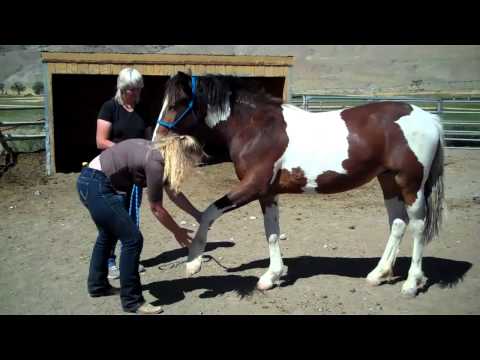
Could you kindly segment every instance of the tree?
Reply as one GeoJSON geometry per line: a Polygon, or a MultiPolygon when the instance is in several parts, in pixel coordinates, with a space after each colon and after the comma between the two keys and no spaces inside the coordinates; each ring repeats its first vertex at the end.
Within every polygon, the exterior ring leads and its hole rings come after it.
{"type": "Polygon", "coordinates": [[[16,91],[18,96],[20,93],[24,91],[26,88],[23,84],[22,82],[18,81],[11,86],[11,90],[16,91]]]}
{"type": "Polygon", "coordinates": [[[38,81],[34,83],[32,89],[33,89],[35,94],[38,95],[42,94],[44,90],[44,86],[42,82],[38,81]]]}
{"type": "Polygon", "coordinates": [[[4,83],[0,83],[0,90],[2,93],[3,95],[5,90],[5,86],[4,83]]]}

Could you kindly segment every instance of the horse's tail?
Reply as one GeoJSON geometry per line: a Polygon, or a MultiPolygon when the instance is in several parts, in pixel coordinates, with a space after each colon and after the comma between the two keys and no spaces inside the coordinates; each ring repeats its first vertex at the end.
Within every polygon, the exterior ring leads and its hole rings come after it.
{"type": "Polygon", "coordinates": [[[443,221],[444,211],[444,147],[443,130],[438,116],[434,116],[435,125],[438,129],[439,138],[436,151],[427,180],[426,180],[424,188],[426,203],[426,208],[425,225],[423,235],[425,245],[438,236],[443,221]]]}

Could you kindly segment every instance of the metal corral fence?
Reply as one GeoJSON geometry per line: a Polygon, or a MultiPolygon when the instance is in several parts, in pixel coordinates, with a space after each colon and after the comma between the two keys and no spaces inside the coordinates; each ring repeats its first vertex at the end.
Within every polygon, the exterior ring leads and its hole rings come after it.
{"type": "MultiPolygon", "coordinates": [[[[445,138],[448,146],[476,147],[480,148],[480,99],[441,99],[409,97],[374,97],[354,96],[338,96],[316,95],[296,94],[291,97],[289,103],[300,107],[311,112],[321,112],[335,110],[359,105],[371,102],[382,101],[401,101],[414,104],[424,109],[440,116],[445,130],[445,138]]],[[[44,119],[40,119],[35,121],[4,121],[0,120],[0,137],[2,137],[3,142],[17,140],[32,140],[45,138],[44,119]],[[2,133],[2,128],[5,130],[10,130],[14,128],[31,125],[41,125],[43,130],[42,132],[31,134],[2,133]]],[[[15,111],[38,109],[43,109],[43,106],[10,106],[6,107],[0,107],[0,111],[4,110],[15,111]]]]}
{"type": "MultiPolygon", "coordinates": [[[[15,116],[8,114],[5,121],[4,113],[0,115],[0,177],[4,173],[11,167],[15,165],[18,153],[44,149],[45,147],[45,132],[40,130],[45,129],[45,122],[44,118],[33,121],[15,120],[15,116]],[[25,129],[20,132],[14,133],[19,128],[25,129]],[[23,140],[29,140],[25,143],[23,140]],[[15,145],[11,144],[13,140],[15,145]],[[16,142],[20,139],[20,143],[16,142]],[[14,117],[11,120],[10,116],[14,117]]],[[[15,114],[24,110],[33,110],[44,109],[43,106],[2,106],[0,108],[0,112],[4,111],[15,111],[15,114]]]]}
{"type": "Polygon", "coordinates": [[[301,94],[296,94],[291,97],[289,103],[300,107],[311,112],[321,112],[335,110],[359,105],[371,102],[382,101],[400,101],[413,104],[440,116],[444,127],[445,139],[448,146],[457,147],[473,147],[480,148],[480,100],[468,98],[464,99],[444,99],[409,97],[386,97],[342,96],[311,95],[301,94]]]}
{"type": "MultiPolygon", "coordinates": [[[[41,118],[41,119],[29,121],[22,121],[0,120],[0,135],[6,140],[19,140],[40,139],[45,138],[45,131],[39,133],[33,134],[24,134],[6,133],[2,134],[2,130],[6,131],[14,129],[25,126],[38,125],[42,126],[44,131],[45,122],[45,118],[41,118]]],[[[0,111],[20,111],[25,110],[44,109],[44,106],[21,106],[13,105],[11,106],[4,106],[0,107],[0,111]]]]}

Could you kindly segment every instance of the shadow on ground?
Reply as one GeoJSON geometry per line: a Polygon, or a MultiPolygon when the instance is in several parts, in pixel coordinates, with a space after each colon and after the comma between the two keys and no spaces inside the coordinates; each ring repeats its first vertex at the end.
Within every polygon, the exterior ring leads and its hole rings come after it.
{"type": "MultiPolygon", "coordinates": [[[[228,275],[208,276],[200,276],[167,281],[155,282],[144,286],[144,290],[149,290],[151,294],[158,299],[157,304],[172,304],[185,298],[184,293],[201,289],[205,289],[199,298],[215,297],[229,292],[233,292],[242,298],[253,294],[258,278],[253,276],[244,276],[230,274],[252,269],[267,269],[269,264],[269,259],[263,259],[247,263],[234,268],[227,268],[228,275]]],[[[301,256],[293,258],[285,258],[284,262],[288,267],[288,274],[282,278],[283,282],[279,286],[284,287],[293,285],[297,280],[322,275],[334,275],[358,278],[366,278],[367,274],[377,265],[379,258],[345,258],[301,256]]],[[[436,284],[441,288],[452,287],[462,281],[465,275],[471,268],[472,263],[433,257],[424,257],[423,262],[423,269],[428,281],[422,292],[428,291],[429,287],[436,284]]],[[[411,259],[407,257],[399,257],[396,262],[394,272],[398,277],[395,283],[406,279],[411,259]]],[[[226,244],[221,242],[211,244],[210,250],[226,244]]],[[[178,251],[185,251],[185,255],[174,253],[179,257],[187,255],[185,248],[178,251]]],[[[172,258],[173,250],[167,257],[170,261],[172,258]]]]}

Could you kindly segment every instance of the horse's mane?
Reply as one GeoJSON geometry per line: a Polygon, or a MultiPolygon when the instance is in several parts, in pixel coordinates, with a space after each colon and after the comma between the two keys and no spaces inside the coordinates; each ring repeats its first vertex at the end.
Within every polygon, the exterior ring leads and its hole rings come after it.
{"type": "MultiPolygon", "coordinates": [[[[208,74],[203,76],[198,76],[196,91],[197,96],[205,101],[213,111],[226,111],[227,108],[233,108],[237,100],[244,102],[259,104],[267,104],[280,106],[283,102],[282,99],[273,96],[266,92],[255,79],[244,78],[228,75],[216,75],[208,74]]],[[[173,104],[177,99],[184,98],[190,93],[191,79],[189,75],[180,72],[167,82],[166,95],[173,104]]]]}

